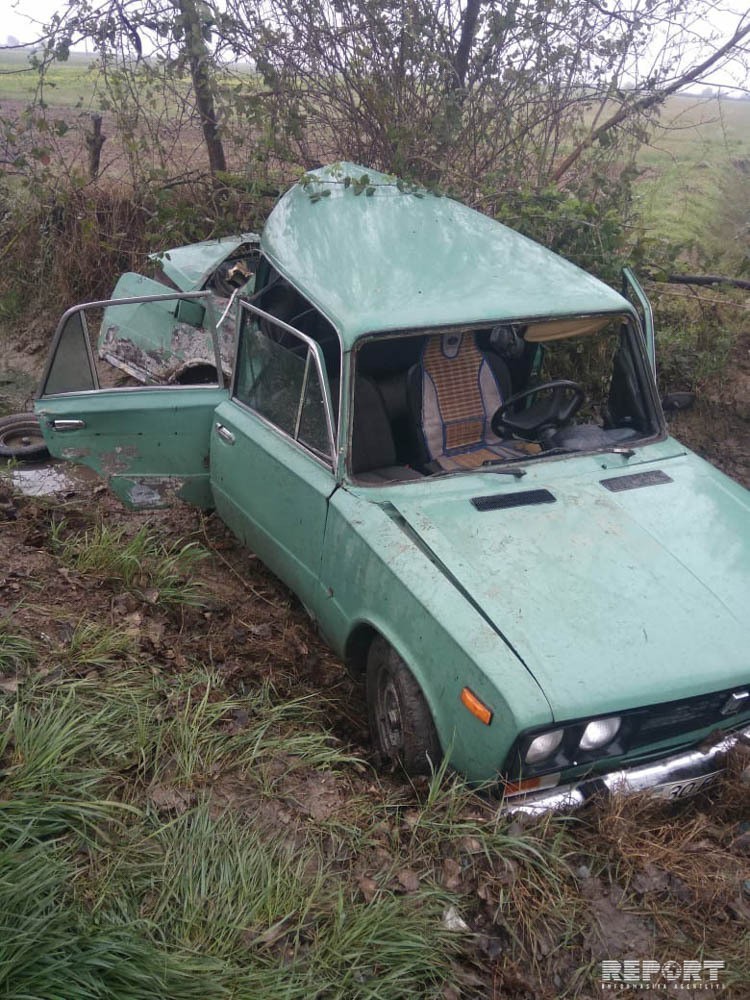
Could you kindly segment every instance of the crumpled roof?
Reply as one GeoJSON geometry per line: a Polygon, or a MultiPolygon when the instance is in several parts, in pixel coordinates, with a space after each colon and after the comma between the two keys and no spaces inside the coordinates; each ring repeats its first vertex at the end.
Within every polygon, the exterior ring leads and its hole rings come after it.
{"type": "Polygon", "coordinates": [[[632,311],[626,300],[606,284],[537,243],[454,200],[411,188],[387,175],[350,163],[340,163],[313,171],[286,192],[270,214],[262,235],[262,249],[277,268],[336,325],[347,348],[362,334],[381,331],[571,315],[632,311]]]}

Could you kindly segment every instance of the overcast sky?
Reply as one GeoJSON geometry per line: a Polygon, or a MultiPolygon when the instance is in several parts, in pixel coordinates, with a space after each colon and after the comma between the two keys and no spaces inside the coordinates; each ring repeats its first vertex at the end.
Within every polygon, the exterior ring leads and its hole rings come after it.
{"type": "MultiPolygon", "coordinates": [[[[39,37],[41,28],[62,5],[58,0],[6,0],[7,5],[0,29],[0,44],[7,43],[12,37],[23,43],[29,43],[39,37]]],[[[726,2],[717,2],[715,11],[705,26],[704,37],[710,35],[713,30],[721,29],[727,34],[736,28],[739,16],[748,12],[747,0],[726,0],[726,2]]],[[[702,84],[720,85],[747,84],[748,79],[746,69],[736,64],[731,69],[714,71],[702,84]]],[[[82,51],[82,46],[76,46],[77,50],[82,51]]]]}

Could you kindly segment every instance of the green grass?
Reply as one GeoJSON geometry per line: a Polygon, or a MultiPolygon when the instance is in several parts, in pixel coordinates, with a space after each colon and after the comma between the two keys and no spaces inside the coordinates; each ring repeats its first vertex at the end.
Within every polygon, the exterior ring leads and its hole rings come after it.
{"type": "Polygon", "coordinates": [[[680,96],[668,101],[650,143],[642,148],[637,162],[644,175],[637,186],[637,205],[642,221],[654,237],[676,243],[696,245],[695,257],[725,255],[730,265],[739,263],[746,253],[750,197],[750,101],[680,96]]]}
{"type": "MultiPolygon", "coordinates": [[[[45,103],[52,108],[96,107],[95,89],[96,73],[90,69],[94,56],[74,52],[68,62],[55,64],[48,71],[43,96],[45,103]]],[[[21,50],[0,51],[0,103],[4,101],[28,102],[38,98],[38,72],[28,63],[28,53],[21,50]]]]}
{"type": "Polygon", "coordinates": [[[250,803],[264,797],[263,763],[283,757],[287,777],[297,765],[327,773],[348,761],[317,720],[314,706],[301,700],[279,705],[268,687],[249,692],[241,704],[248,718],[240,734],[231,735],[226,728],[238,704],[223,691],[204,687],[205,696],[195,701],[185,694],[206,681],[199,666],[178,687],[142,668],[129,667],[111,685],[42,676],[0,701],[2,796],[0,800],[0,995],[46,998],[176,998],[238,996],[273,998],[401,998],[406,992],[437,997],[450,974],[457,941],[440,923],[446,894],[429,887],[409,898],[386,892],[367,904],[328,847],[324,831],[296,826],[286,838],[255,823],[250,803]],[[202,785],[191,806],[168,816],[150,803],[149,792],[159,778],[178,787],[202,785]],[[232,774],[243,784],[247,812],[220,809],[214,801],[215,782],[232,774]]]}
{"type": "Polygon", "coordinates": [[[21,672],[32,665],[36,657],[36,646],[26,635],[12,629],[9,622],[0,619],[0,675],[21,672]]]}
{"type": "Polygon", "coordinates": [[[86,532],[68,533],[63,521],[56,527],[53,543],[63,563],[78,572],[118,586],[137,595],[149,603],[167,606],[201,606],[205,599],[203,588],[191,575],[195,567],[207,554],[197,543],[164,545],[144,526],[130,537],[126,527],[111,527],[103,523],[86,532]]]}

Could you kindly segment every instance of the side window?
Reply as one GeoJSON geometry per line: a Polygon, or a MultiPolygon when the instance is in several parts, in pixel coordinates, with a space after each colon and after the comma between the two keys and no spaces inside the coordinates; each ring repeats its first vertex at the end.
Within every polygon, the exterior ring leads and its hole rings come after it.
{"type": "Polygon", "coordinates": [[[64,392],[93,390],[98,387],[96,382],[94,365],[89,348],[89,338],[85,315],[81,312],[75,312],[64,319],[55,345],[55,349],[44,379],[42,395],[51,395],[64,392]]]}
{"type": "Polygon", "coordinates": [[[99,389],[114,389],[140,386],[214,386],[223,384],[223,371],[229,370],[233,344],[222,353],[218,349],[215,315],[209,293],[170,293],[160,284],[137,275],[125,274],[118,283],[116,299],[84,304],[68,311],[60,322],[42,385],[42,396],[99,389]]]}
{"type": "Polygon", "coordinates": [[[267,318],[260,318],[245,305],[242,310],[242,320],[233,396],[240,402],[252,409],[290,437],[327,462],[332,460],[332,426],[330,432],[318,357],[311,342],[301,334],[296,334],[267,318]]]}

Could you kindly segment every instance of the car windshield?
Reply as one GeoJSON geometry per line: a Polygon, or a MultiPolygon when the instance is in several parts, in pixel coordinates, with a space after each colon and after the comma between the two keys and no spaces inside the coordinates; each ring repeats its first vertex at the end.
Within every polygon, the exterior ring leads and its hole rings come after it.
{"type": "Polygon", "coordinates": [[[599,315],[463,328],[369,338],[360,346],[355,355],[350,473],[362,482],[378,484],[497,466],[560,454],[627,448],[659,432],[659,422],[649,389],[650,374],[637,341],[641,336],[630,316],[599,315]]]}

